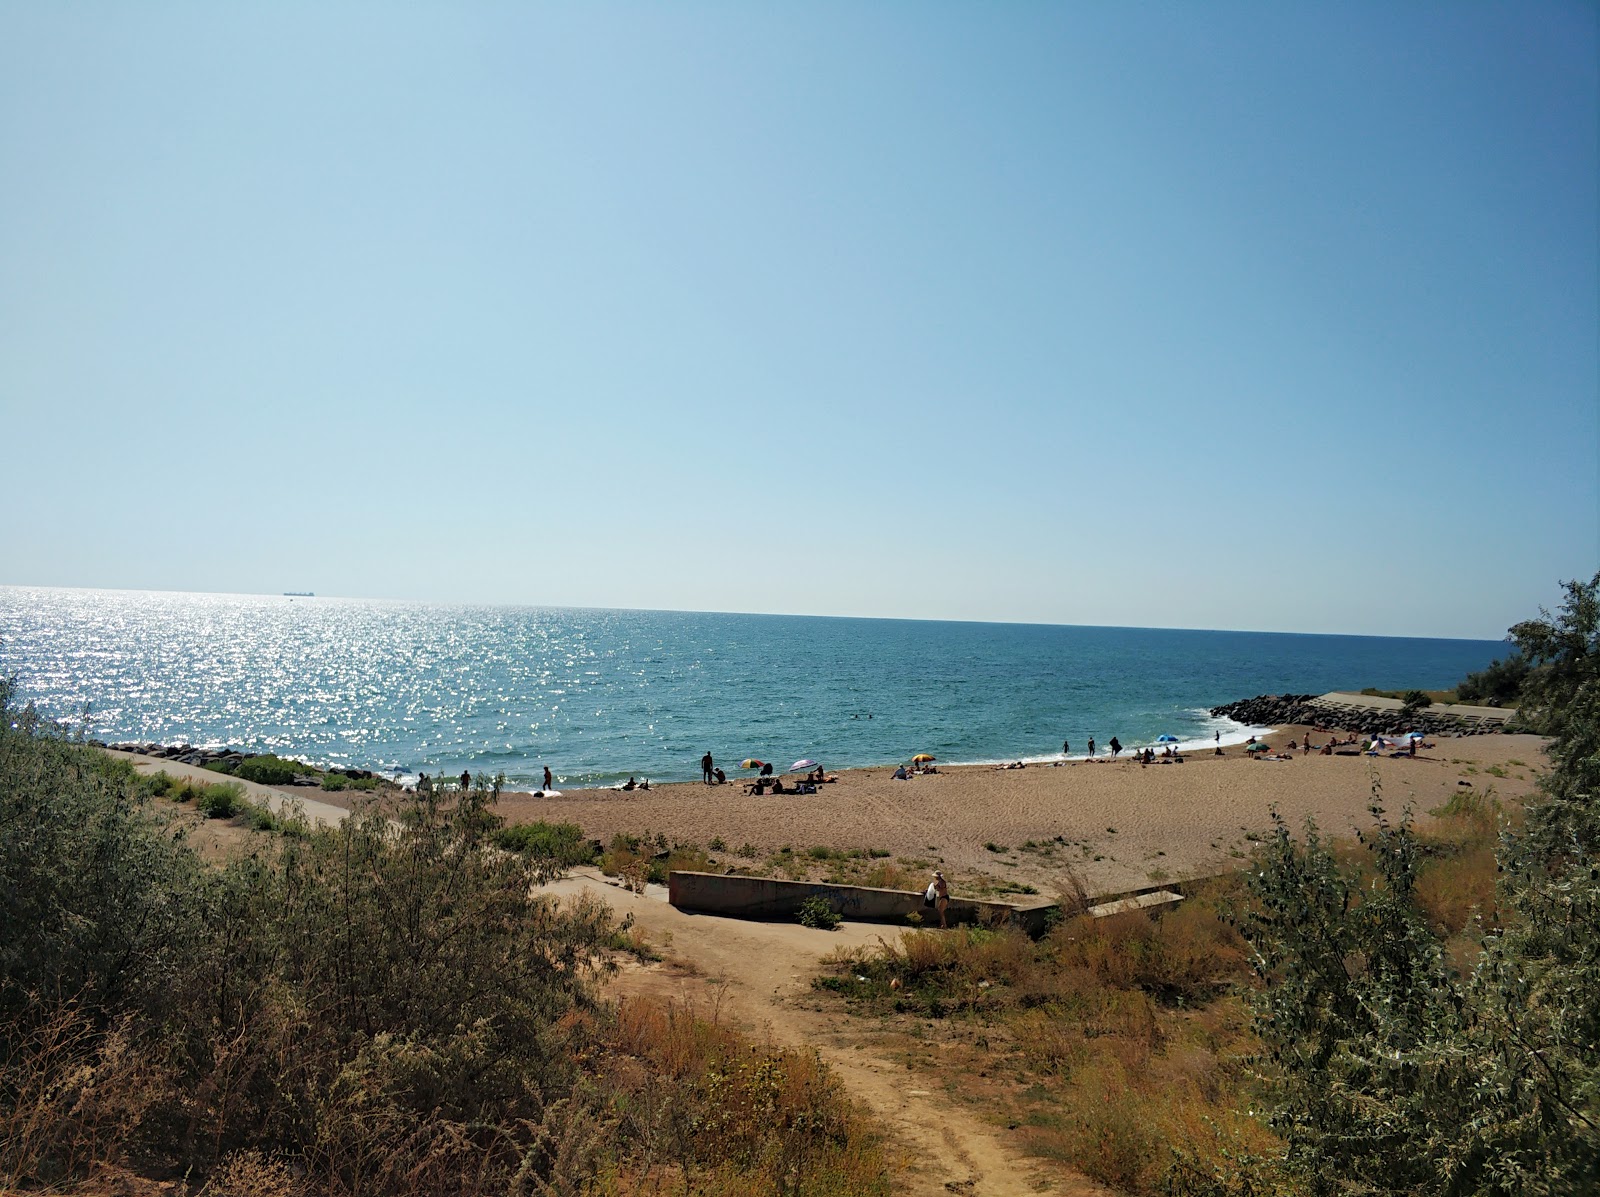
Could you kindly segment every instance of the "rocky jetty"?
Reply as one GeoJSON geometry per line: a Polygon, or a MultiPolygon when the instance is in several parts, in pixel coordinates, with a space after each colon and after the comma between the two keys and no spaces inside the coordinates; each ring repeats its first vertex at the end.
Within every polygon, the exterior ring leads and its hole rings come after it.
{"type": "Polygon", "coordinates": [[[1424,708],[1413,715],[1405,715],[1398,709],[1336,702],[1322,696],[1303,694],[1259,695],[1210,709],[1213,717],[1224,717],[1255,726],[1279,726],[1295,724],[1375,735],[1402,735],[1413,730],[1432,736],[1492,734],[1516,729],[1504,721],[1484,719],[1451,711],[1449,707],[1424,708]]]}
{"type": "MultiPolygon", "coordinates": [[[[108,743],[94,739],[91,743],[94,747],[106,748],[201,767],[222,766],[219,771],[231,774],[236,772],[240,764],[255,757],[265,755],[229,748],[218,749],[198,748],[190,744],[172,745],[132,742],[108,743]]],[[[353,780],[383,778],[370,771],[352,768],[332,768],[320,771],[307,764],[305,773],[297,773],[293,780],[282,784],[301,786],[321,786],[323,774],[341,775],[353,780]]]]}

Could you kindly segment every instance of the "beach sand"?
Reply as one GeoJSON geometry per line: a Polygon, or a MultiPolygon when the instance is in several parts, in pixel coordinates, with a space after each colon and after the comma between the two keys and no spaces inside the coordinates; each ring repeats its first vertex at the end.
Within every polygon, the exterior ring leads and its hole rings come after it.
{"type": "MultiPolygon", "coordinates": [[[[1326,833],[1342,835],[1369,824],[1374,782],[1380,787],[1382,805],[1395,817],[1409,804],[1421,825],[1466,782],[1504,798],[1524,798],[1547,763],[1538,736],[1489,735],[1438,739],[1415,759],[1312,755],[1281,762],[1247,760],[1242,747],[1188,756],[1185,763],[1143,767],[1125,758],[1115,763],[1036,764],[1015,771],[975,765],[894,781],[889,767],[842,771],[816,795],[747,796],[744,779],[717,786],[683,782],[642,791],[577,790],[552,799],[505,793],[497,809],[509,822],[544,821],[575,823],[604,844],[616,833],[664,835],[669,842],[707,847],[719,838],[728,848],[710,850],[718,868],[759,866],[782,848],[871,849],[949,872],[957,891],[980,876],[1033,887],[1046,897],[1061,892],[1070,868],[1091,895],[1106,895],[1229,870],[1269,828],[1274,805],[1297,833],[1309,816],[1326,833]]],[[[1284,728],[1268,739],[1276,747],[1304,736],[1304,728],[1284,728]]]]}

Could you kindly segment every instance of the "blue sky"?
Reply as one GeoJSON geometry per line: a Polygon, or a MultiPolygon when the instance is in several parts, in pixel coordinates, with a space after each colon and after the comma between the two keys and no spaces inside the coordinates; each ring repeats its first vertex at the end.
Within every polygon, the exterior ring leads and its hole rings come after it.
{"type": "Polygon", "coordinates": [[[0,2],[0,402],[11,513],[0,529],[2,583],[1157,626],[1494,637],[1600,565],[1600,301],[1596,6],[1587,3],[1471,4],[127,5],[0,2]]]}

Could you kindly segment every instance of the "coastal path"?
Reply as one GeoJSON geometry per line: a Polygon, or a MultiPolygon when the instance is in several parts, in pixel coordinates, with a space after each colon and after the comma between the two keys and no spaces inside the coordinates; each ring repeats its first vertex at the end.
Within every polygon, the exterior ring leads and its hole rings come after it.
{"type": "Polygon", "coordinates": [[[634,923],[667,958],[659,964],[626,965],[613,983],[618,992],[674,1001],[706,1016],[726,1019],[748,1031],[767,1034],[780,1045],[815,1049],[852,1096],[882,1122],[904,1165],[895,1190],[913,1197],[948,1197],[952,1193],[1002,1197],[1031,1197],[1042,1192],[1074,1197],[1109,1197],[1111,1191],[1061,1166],[1023,1156],[1004,1130],[984,1121],[953,1093],[924,1087],[929,1081],[889,1056],[845,1014],[814,998],[810,983],[824,957],[837,948],[870,947],[898,932],[892,927],[847,922],[829,933],[790,923],[744,921],[682,911],[668,904],[666,887],[650,885],[642,895],[620,887],[592,869],[580,869],[545,888],[559,896],[592,895],[609,904],[619,916],[632,915],[634,923]]]}
{"type": "Polygon", "coordinates": [[[290,815],[297,804],[308,820],[335,826],[344,820],[349,812],[335,805],[306,797],[297,789],[272,787],[181,762],[112,749],[104,749],[107,755],[131,762],[139,773],[146,775],[165,773],[176,779],[190,780],[206,784],[230,783],[240,786],[251,801],[265,805],[277,815],[290,815]]]}

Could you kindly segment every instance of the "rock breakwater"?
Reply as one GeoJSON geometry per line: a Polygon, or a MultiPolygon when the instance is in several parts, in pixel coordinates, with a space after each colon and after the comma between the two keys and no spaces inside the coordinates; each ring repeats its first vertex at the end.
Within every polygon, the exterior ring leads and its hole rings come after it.
{"type": "MultiPolygon", "coordinates": [[[[199,748],[190,744],[172,745],[132,742],[107,743],[99,740],[90,740],[92,746],[217,770],[230,775],[237,773],[240,765],[249,760],[266,755],[231,749],[199,748]]],[[[322,771],[305,764],[303,772],[297,772],[292,779],[277,784],[301,786],[321,786],[325,775],[343,776],[351,780],[385,780],[371,771],[352,768],[332,768],[322,771]]]]}
{"type": "Polygon", "coordinates": [[[1437,736],[1490,734],[1514,730],[1514,712],[1507,712],[1507,717],[1489,718],[1434,705],[1411,714],[1403,713],[1398,704],[1391,706],[1337,700],[1333,697],[1304,694],[1262,695],[1211,708],[1211,715],[1257,726],[1278,726],[1296,724],[1376,735],[1401,735],[1411,731],[1437,736]]]}

